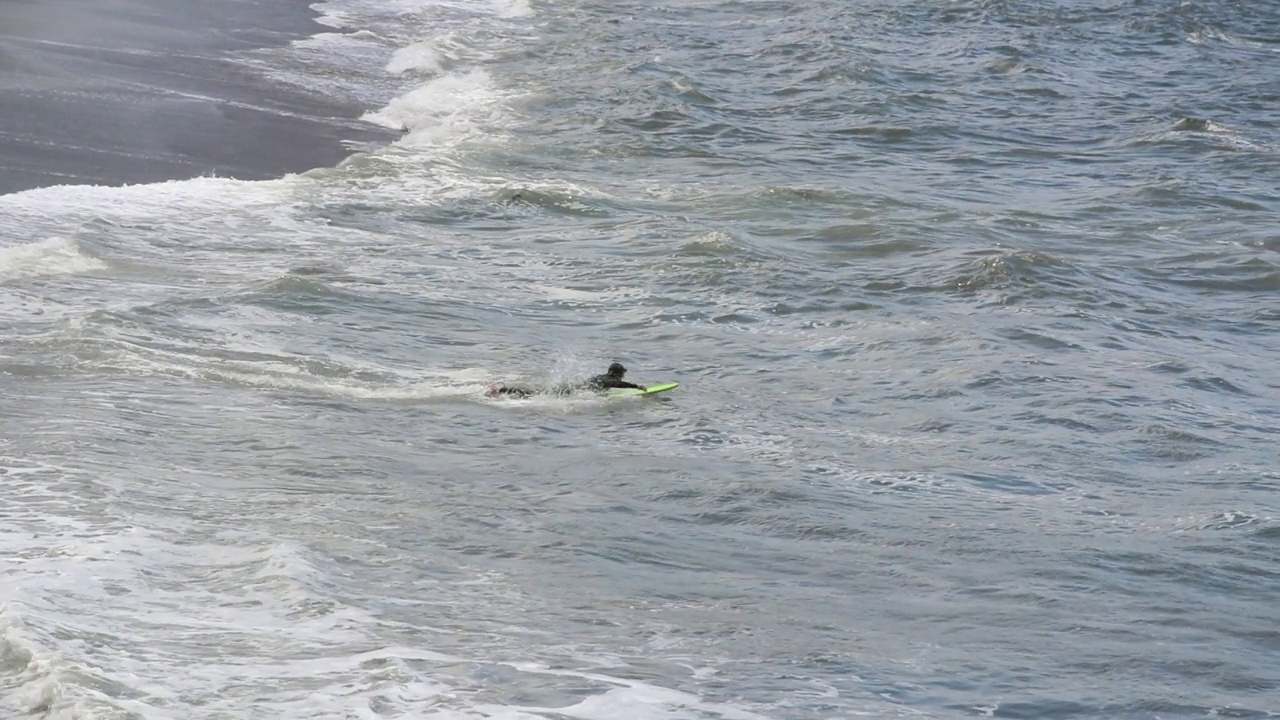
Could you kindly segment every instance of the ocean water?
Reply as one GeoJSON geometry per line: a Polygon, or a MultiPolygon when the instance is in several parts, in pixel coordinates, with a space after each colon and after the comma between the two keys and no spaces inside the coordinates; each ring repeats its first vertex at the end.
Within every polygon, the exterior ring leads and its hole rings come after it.
{"type": "Polygon", "coordinates": [[[576,720],[915,718],[1267,718],[1280,712],[1280,4],[1199,0],[874,0],[526,1],[334,0],[315,6],[333,31],[234,60],[280,88],[354,99],[398,137],[332,166],[257,182],[211,177],[120,187],[52,186],[0,196],[0,717],[21,718],[466,718],[576,720]],[[681,382],[659,399],[485,398],[488,382],[552,383],[596,372],[617,359],[637,382],[681,382]]]}

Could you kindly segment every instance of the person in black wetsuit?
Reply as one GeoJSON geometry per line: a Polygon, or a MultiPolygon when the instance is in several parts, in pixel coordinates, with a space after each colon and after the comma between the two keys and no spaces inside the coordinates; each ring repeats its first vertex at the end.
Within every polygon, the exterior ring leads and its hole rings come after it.
{"type": "Polygon", "coordinates": [[[590,389],[599,391],[606,389],[625,388],[645,390],[645,386],[632,383],[622,380],[627,369],[619,363],[613,362],[608,368],[605,374],[595,376],[588,381],[587,385],[590,389]]]}
{"type": "MultiPolygon", "coordinates": [[[[607,389],[624,388],[630,388],[644,390],[645,386],[628,382],[623,379],[626,373],[626,368],[619,363],[615,362],[608,367],[606,373],[594,376],[585,382],[560,386],[543,391],[549,394],[568,394],[581,389],[585,389],[599,392],[607,389]]],[[[519,398],[526,398],[539,392],[533,389],[507,386],[501,383],[495,383],[487,388],[486,395],[491,397],[502,396],[507,396],[519,398]]]]}

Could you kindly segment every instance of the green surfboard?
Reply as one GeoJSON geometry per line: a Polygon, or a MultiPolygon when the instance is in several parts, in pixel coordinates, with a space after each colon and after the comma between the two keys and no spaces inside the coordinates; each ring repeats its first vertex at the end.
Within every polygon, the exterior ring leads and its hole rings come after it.
{"type": "Polygon", "coordinates": [[[673,383],[675,382],[648,386],[646,390],[630,389],[618,389],[609,391],[608,395],[611,397],[636,397],[652,395],[668,391],[678,387],[679,383],[673,383]]]}

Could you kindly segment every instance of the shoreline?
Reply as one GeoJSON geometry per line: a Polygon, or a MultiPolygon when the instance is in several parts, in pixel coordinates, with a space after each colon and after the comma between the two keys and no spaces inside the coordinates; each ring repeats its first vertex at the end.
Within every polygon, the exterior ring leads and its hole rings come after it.
{"type": "Polygon", "coordinates": [[[241,0],[224,0],[193,6],[180,0],[46,0],[38,4],[0,3],[0,190],[0,195],[44,186],[73,184],[122,185],[186,179],[209,175],[256,181],[338,164],[355,151],[343,143],[388,142],[399,134],[358,120],[368,108],[274,82],[231,60],[232,53],[275,47],[331,29],[319,23],[309,0],[296,0],[264,6],[241,0]]]}

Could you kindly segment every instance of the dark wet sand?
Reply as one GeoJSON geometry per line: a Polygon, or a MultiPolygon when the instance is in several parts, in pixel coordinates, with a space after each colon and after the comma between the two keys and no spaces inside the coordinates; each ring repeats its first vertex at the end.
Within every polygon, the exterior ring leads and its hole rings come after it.
{"type": "Polygon", "coordinates": [[[226,59],[230,53],[275,46],[325,30],[305,0],[0,0],[0,194],[55,184],[130,184],[213,175],[258,180],[338,163],[351,152],[341,141],[378,141],[392,138],[384,129],[356,120],[368,108],[274,83],[226,59]]]}

